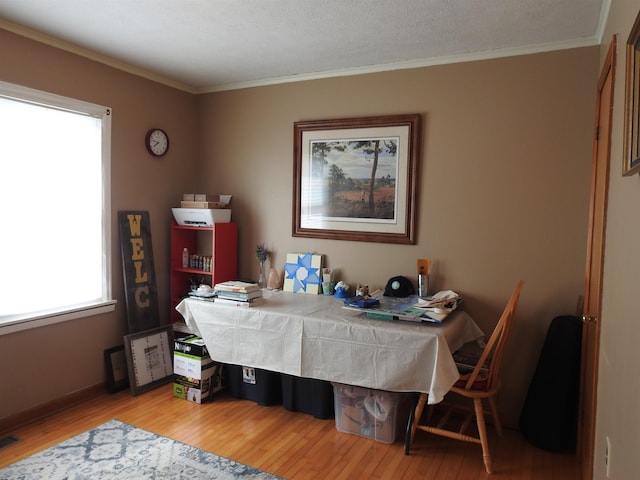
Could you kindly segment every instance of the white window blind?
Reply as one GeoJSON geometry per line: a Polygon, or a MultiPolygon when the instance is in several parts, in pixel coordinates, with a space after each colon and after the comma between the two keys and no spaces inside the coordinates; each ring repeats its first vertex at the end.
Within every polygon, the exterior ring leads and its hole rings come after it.
{"type": "Polygon", "coordinates": [[[111,112],[109,108],[0,82],[0,217],[3,225],[0,241],[0,333],[102,312],[104,307],[112,306],[110,262],[110,213],[108,196],[110,189],[110,136],[111,112]]]}

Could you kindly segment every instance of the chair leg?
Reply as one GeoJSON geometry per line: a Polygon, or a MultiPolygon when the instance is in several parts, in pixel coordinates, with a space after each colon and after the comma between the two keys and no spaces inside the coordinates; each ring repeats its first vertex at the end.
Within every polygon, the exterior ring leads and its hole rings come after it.
{"type": "Polygon", "coordinates": [[[409,412],[409,416],[406,429],[405,436],[405,440],[404,455],[410,455],[410,449],[412,438],[413,427],[415,419],[415,410],[417,403],[418,397],[414,403],[412,400],[412,405],[409,412]]]}
{"type": "Polygon", "coordinates": [[[417,404],[415,408],[414,417],[412,424],[411,432],[410,437],[410,442],[413,442],[415,435],[416,430],[419,423],[421,419],[427,400],[427,394],[421,393],[418,400],[417,404]]]}
{"type": "Polygon", "coordinates": [[[477,397],[474,401],[474,406],[477,424],[483,455],[483,459],[486,471],[490,474],[492,473],[492,463],[487,435],[483,409],[482,400],[477,397]]]}
{"type": "Polygon", "coordinates": [[[499,436],[502,436],[502,428],[500,419],[498,415],[497,405],[496,400],[494,396],[488,398],[493,418],[493,422],[495,426],[497,432],[499,436]]]}

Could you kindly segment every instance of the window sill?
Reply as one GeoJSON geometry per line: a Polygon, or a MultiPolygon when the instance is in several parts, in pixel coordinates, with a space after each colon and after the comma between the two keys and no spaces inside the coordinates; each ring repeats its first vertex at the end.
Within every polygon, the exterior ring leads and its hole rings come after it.
{"type": "Polygon", "coordinates": [[[114,311],[115,309],[116,300],[112,300],[86,306],[55,312],[40,315],[14,319],[15,320],[0,321],[0,336],[8,334],[40,327],[54,324],[76,319],[97,315],[114,311]]]}

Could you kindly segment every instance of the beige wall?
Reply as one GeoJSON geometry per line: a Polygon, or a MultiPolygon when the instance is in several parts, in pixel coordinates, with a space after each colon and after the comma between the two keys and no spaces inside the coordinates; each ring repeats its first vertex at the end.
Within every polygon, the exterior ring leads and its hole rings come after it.
{"type": "Polygon", "coordinates": [[[638,299],[640,273],[640,256],[637,249],[640,244],[640,218],[637,207],[640,203],[640,176],[622,177],[621,173],[624,154],[624,123],[623,119],[626,75],[625,56],[626,41],[639,9],[638,2],[627,0],[613,0],[601,48],[601,61],[605,56],[613,35],[617,35],[617,62],[613,111],[611,160],[604,274],[601,346],[600,359],[595,457],[595,478],[631,478],[632,472],[640,472],[640,458],[637,453],[639,444],[640,416],[636,410],[640,391],[637,368],[640,363],[640,350],[637,343],[640,338],[640,306],[638,299]],[[610,438],[610,476],[606,477],[605,462],[606,437],[610,438]]]}
{"type": "MultiPolygon", "coordinates": [[[[0,79],[93,101],[114,107],[113,216],[120,209],[150,209],[162,309],[167,309],[167,246],[169,210],[186,190],[233,194],[233,216],[240,226],[240,268],[243,278],[256,278],[255,244],[264,241],[274,252],[274,266],[281,267],[287,252],[312,251],[324,254],[328,265],[337,268],[346,282],[382,287],[390,276],[401,274],[414,277],[416,258],[429,257],[435,260],[435,288],[456,290],[464,296],[466,310],[489,332],[519,277],[526,281],[516,325],[507,353],[506,387],[501,406],[511,425],[516,421],[549,321],[557,314],[573,313],[583,285],[595,89],[598,66],[598,48],[588,48],[462,64],[304,82],[209,94],[195,97],[2,32],[0,79]],[[423,117],[422,148],[416,246],[295,238],[291,237],[292,149],[293,121],[399,113],[420,113],[423,117]],[[172,137],[171,153],[163,160],[153,160],[145,154],[141,141],[148,126],[166,127],[172,137]]],[[[26,377],[46,387],[27,385],[20,399],[3,399],[0,418],[102,381],[102,350],[116,344],[125,327],[119,257],[114,259],[114,292],[120,302],[116,314],[0,337],[0,365],[4,366],[29,343],[46,359],[51,372],[43,373],[41,360],[28,360],[18,369],[0,368],[1,381],[20,385],[26,377]],[[59,348],[68,338],[74,351],[59,348]],[[74,376],[67,374],[73,364],[74,376]]],[[[119,253],[114,219],[114,256],[119,253]]]]}
{"type": "MultiPolygon", "coordinates": [[[[4,385],[0,394],[0,419],[104,381],[103,349],[121,344],[126,325],[117,219],[117,210],[148,210],[150,214],[157,281],[163,322],[168,322],[168,246],[170,209],[181,197],[182,191],[191,183],[196,160],[195,127],[197,99],[193,96],[17,36],[0,29],[0,80],[14,83],[112,107],[112,187],[111,192],[113,259],[113,292],[118,304],[114,313],[81,319],[33,330],[0,336],[0,384],[4,385]],[[143,141],[147,129],[156,126],[164,127],[171,134],[171,149],[163,159],[152,159],[146,152],[143,141]]],[[[60,221],[75,229],[83,221],[73,217],[73,205],[69,205],[69,211],[60,212],[60,221]]],[[[34,272],[34,280],[44,285],[58,281],[56,272],[34,272]]],[[[40,235],[45,242],[48,234],[35,228],[30,234],[40,235]]],[[[10,225],[3,225],[2,235],[11,234],[10,225]]],[[[59,172],[65,176],[71,172],[59,172]]]]}
{"type": "Polygon", "coordinates": [[[256,276],[257,266],[251,250],[263,240],[275,251],[274,264],[281,267],[287,252],[310,251],[325,254],[328,265],[340,270],[348,284],[362,283],[382,288],[389,277],[399,274],[415,277],[417,258],[428,257],[435,260],[435,288],[455,290],[464,296],[465,307],[486,331],[490,331],[519,277],[526,281],[512,342],[509,346],[502,405],[511,424],[516,419],[549,322],[555,315],[573,313],[583,288],[593,121],[598,50],[593,48],[470,63],[306,82],[206,95],[199,102],[200,151],[203,173],[201,187],[208,191],[234,194],[234,219],[240,223],[241,271],[246,277],[256,276]],[[291,237],[292,167],[292,126],[294,121],[415,112],[423,114],[422,161],[420,167],[417,244],[413,246],[299,238],[291,237]]]}

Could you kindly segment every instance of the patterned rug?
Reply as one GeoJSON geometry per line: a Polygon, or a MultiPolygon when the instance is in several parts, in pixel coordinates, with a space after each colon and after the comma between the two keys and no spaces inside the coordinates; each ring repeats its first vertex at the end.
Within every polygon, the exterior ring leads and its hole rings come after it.
{"type": "Polygon", "coordinates": [[[113,420],[0,470],[0,480],[105,480],[116,479],[139,480],[179,479],[200,480],[272,480],[281,478],[243,464],[132,426],[117,420],[113,420]]]}

